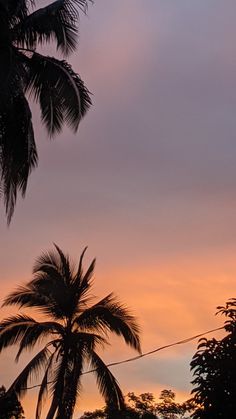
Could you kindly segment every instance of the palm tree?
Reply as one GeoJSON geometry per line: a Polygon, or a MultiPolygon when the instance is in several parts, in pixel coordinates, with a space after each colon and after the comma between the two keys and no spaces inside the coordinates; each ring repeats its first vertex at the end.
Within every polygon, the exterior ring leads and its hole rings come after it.
{"type": "Polygon", "coordinates": [[[60,248],[55,245],[55,250],[43,254],[37,259],[33,269],[33,279],[25,285],[21,286],[4,300],[4,305],[16,305],[21,308],[26,307],[37,309],[46,316],[45,321],[38,321],[28,315],[23,313],[6,318],[0,324],[0,351],[13,345],[18,345],[19,349],[15,359],[18,360],[22,352],[33,348],[45,338],[47,343],[33,358],[14,381],[9,390],[14,391],[20,397],[25,394],[30,379],[43,371],[43,376],[39,391],[36,412],[36,419],[40,418],[43,402],[49,391],[51,396],[51,403],[46,419],[68,419],[72,417],[76,401],[81,389],[81,377],[86,367],[91,368],[96,376],[98,387],[107,404],[111,404],[117,409],[121,409],[124,404],[123,394],[115,378],[98,354],[96,349],[107,344],[108,331],[121,336],[128,345],[140,352],[139,328],[135,319],[113,294],[108,295],[97,303],[92,304],[90,291],[95,264],[95,258],[84,273],[82,263],[86,247],[81,255],[77,269],[74,268],[68,256],[64,254],[60,248]]]}
{"type": "Polygon", "coordinates": [[[14,209],[18,192],[25,195],[29,174],[37,165],[38,158],[32,123],[30,106],[26,98],[27,94],[39,103],[42,121],[45,125],[50,136],[60,132],[64,123],[68,124],[73,130],[77,131],[79,123],[91,104],[89,93],[83,82],[66,61],[43,55],[36,48],[53,41],[57,48],[65,57],[77,47],[77,35],[78,9],[85,11],[90,0],[57,0],[40,9],[35,10],[35,4],[38,0],[0,0],[0,144],[0,190],[3,194],[8,221],[10,222],[14,209]]]}

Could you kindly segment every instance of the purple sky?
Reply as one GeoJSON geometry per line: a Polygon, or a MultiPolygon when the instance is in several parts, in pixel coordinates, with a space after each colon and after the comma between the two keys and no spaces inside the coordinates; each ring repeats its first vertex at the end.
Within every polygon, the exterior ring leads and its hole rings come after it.
{"type": "MultiPolygon", "coordinates": [[[[214,317],[215,307],[235,295],[236,205],[236,117],[236,53],[235,49],[236,29],[235,25],[236,3],[232,0],[98,0],[89,8],[88,17],[81,16],[80,41],[78,53],[69,59],[93,93],[93,107],[82,123],[77,136],[65,129],[60,137],[50,141],[41,125],[37,107],[34,115],[40,160],[39,167],[31,176],[25,201],[19,199],[11,226],[7,228],[2,212],[0,225],[1,243],[0,259],[2,296],[23,280],[29,279],[34,259],[55,242],[76,259],[85,245],[89,245],[88,258],[97,257],[95,290],[99,297],[113,290],[138,314],[143,331],[143,351],[177,340],[222,324],[222,320],[214,317]]],[[[189,391],[191,377],[188,364],[196,348],[196,343],[163,353],[114,371],[125,391],[152,391],[157,394],[164,388],[173,388],[181,396],[189,391]]],[[[0,358],[1,382],[7,385],[13,379],[16,370],[10,352],[0,358]]],[[[89,380],[81,404],[81,410],[101,405],[89,380]]],[[[109,351],[104,356],[107,361],[119,359],[131,354],[122,346],[109,351]]]]}

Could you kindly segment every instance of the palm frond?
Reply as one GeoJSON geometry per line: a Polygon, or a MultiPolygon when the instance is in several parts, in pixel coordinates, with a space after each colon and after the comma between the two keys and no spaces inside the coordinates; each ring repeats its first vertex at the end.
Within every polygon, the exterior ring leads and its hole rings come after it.
{"type": "Polygon", "coordinates": [[[49,5],[35,11],[29,15],[22,21],[17,24],[13,29],[13,38],[19,46],[31,49],[35,49],[37,45],[54,40],[56,41],[57,48],[61,50],[63,54],[67,55],[76,48],[77,40],[77,32],[78,11],[73,1],[69,0],[57,0],[49,5]]]}
{"type": "Polygon", "coordinates": [[[41,254],[36,260],[33,267],[33,272],[34,274],[40,272],[41,272],[43,266],[51,266],[55,268],[59,273],[60,271],[60,259],[58,253],[53,250],[52,251],[44,252],[41,253],[41,254]]]}
{"type": "Polygon", "coordinates": [[[74,72],[71,67],[66,61],[44,56],[34,53],[28,61],[29,71],[28,90],[40,104],[42,120],[51,136],[61,131],[62,125],[65,121],[74,131],[77,131],[81,119],[86,113],[91,104],[89,93],[79,75],[74,72]]]}
{"type": "Polygon", "coordinates": [[[40,278],[38,277],[34,280],[28,283],[26,286],[20,287],[15,291],[8,295],[3,302],[3,306],[11,305],[15,305],[21,307],[26,307],[37,308],[43,313],[47,315],[51,316],[56,319],[63,319],[67,315],[67,311],[70,311],[70,305],[68,291],[63,283],[59,282],[55,277],[50,281],[49,275],[44,275],[42,274],[40,278]]]}
{"type": "Polygon", "coordinates": [[[29,174],[37,165],[38,157],[35,142],[30,109],[27,100],[21,92],[10,101],[5,103],[5,107],[0,107],[0,181],[2,185],[8,222],[10,221],[13,214],[18,192],[21,192],[22,196],[25,195],[29,174]]]}
{"type": "Polygon", "coordinates": [[[46,419],[54,419],[58,408],[58,401],[55,393],[54,393],[52,398],[50,406],[47,414],[46,419]]]}
{"type": "Polygon", "coordinates": [[[85,253],[86,252],[88,247],[86,246],[83,250],[80,257],[79,262],[78,269],[75,277],[75,281],[79,282],[78,283],[79,285],[80,281],[81,276],[82,278],[83,272],[83,260],[85,253]]]}
{"type": "Polygon", "coordinates": [[[51,251],[43,254],[37,259],[33,269],[34,278],[30,283],[30,287],[33,287],[35,293],[36,289],[38,294],[45,296],[46,304],[44,309],[48,310],[48,314],[52,314],[59,318],[66,317],[71,310],[71,300],[72,296],[69,284],[71,280],[71,270],[70,261],[68,257],[64,255],[64,254],[59,247],[55,245],[56,251],[51,251]]]}
{"type": "Polygon", "coordinates": [[[63,282],[57,279],[61,277],[57,277],[55,276],[50,278],[49,274],[42,273],[40,276],[39,273],[34,281],[34,286],[36,291],[38,295],[42,297],[42,304],[38,305],[41,310],[47,314],[54,316],[54,318],[59,319],[64,319],[71,316],[74,310],[76,297],[73,293],[72,288],[70,287],[63,281],[63,282]]]}
{"type": "Polygon", "coordinates": [[[92,351],[91,352],[89,357],[91,366],[94,368],[99,389],[107,404],[112,405],[115,409],[120,410],[124,407],[125,403],[124,401],[124,397],[120,388],[117,381],[109,369],[96,352],[92,351]]]}
{"type": "Polygon", "coordinates": [[[23,20],[26,18],[29,11],[30,6],[34,6],[34,0],[8,0],[7,3],[7,7],[9,18],[11,25],[14,25],[23,20]]]}
{"type": "Polygon", "coordinates": [[[82,268],[79,268],[78,272],[75,277],[73,283],[73,287],[77,296],[78,300],[78,303],[83,299],[91,287],[92,283],[92,280],[94,272],[95,267],[96,259],[93,259],[87,270],[84,274],[79,273],[82,268]]]}
{"type": "Polygon", "coordinates": [[[23,351],[28,350],[32,348],[37,344],[38,344],[46,337],[53,335],[59,335],[62,337],[64,333],[64,330],[63,326],[56,322],[35,322],[35,325],[30,326],[27,330],[20,342],[18,342],[19,346],[19,349],[16,356],[16,361],[18,361],[20,356],[23,351]]]}
{"type": "Polygon", "coordinates": [[[46,370],[42,380],[38,396],[37,404],[36,409],[36,419],[40,419],[43,403],[44,399],[47,397],[48,391],[48,383],[50,375],[50,371],[52,367],[54,359],[57,353],[57,348],[54,353],[50,356],[46,370]]]}
{"type": "Polygon", "coordinates": [[[9,19],[7,9],[5,2],[1,2],[0,5],[0,58],[1,62],[0,71],[0,84],[1,100],[2,98],[2,91],[5,87],[6,83],[8,83],[9,74],[11,73],[12,65],[12,57],[11,38],[11,34],[9,26],[9,19]]]}
{"type": "Polygon", "coordinates": [[[53,371],[53,379],[50,385],[50,391],[52,399],[50,408],[48,412],[47,419],[53,419],[57,410],[62,403],[64,391],[65,391],[65,379],[66,369],[69,367],[68,362],[68,352],[65,353],[63,346],[61,346],[58,352],[54,366],[53,371]]]}
{"type": "Polygon", "coordinates": [[[44,296],[40,295],[37,294],[35,289],[31,285],[30,283],[24,286],[20,286],[14,291],[7,296],[4,300],[2,306],[15,305],[21,307],[19,308],[26,307],[34,307],[44,303],[46,304],[47,301],[44,296]]]}
{"type": "Polygon", "coordinates": [[[8,391],[10,391],[14,390],[19,397],[21,397],[25,394],[27,390],[27,386],[28,382],[32,377],[37,378],[39,374],[48,364],[51,355],[51,351],[46,347],[44,347],[37,355],[32,358],[32,359],[18,376],[10,387],[8,391]]]}
{"type": "Polygon", "coordinates": [[[104,348],[105,345],[109,345],[108,341],[105,337],[95,333],[81,332],[77,331],[73,333],[73,339],[75,343],[76,348],[78,344],[83,344],[86,348],[86,350],[94,350],[98,346],[104,348]]]}
{"type": "Polygon", "coordinates": [[[33,279],[24,286],[17,289],[5,298],[3,305],[17,305],[21,307],[33,307],[37,308],[44,313],[52,316],[56,319],[64,319],[70,317],[76,309],[78,297],[71,283],[71,272],[72,270],[70,262],[58,247],[56,252],[43,253],[36,261],[33,271],[34,275],[33,279]]]}
{"type": "Polygon", "coordinates": [[[0,105],[0,187],[3,191],[6,211],[9,223],[13,214],[18,191],[24,197],[27,185],[29,175],[33,169],[37,166],[37,153],[33,130],[31,113],[29,105],[24,93],[24,86],[27,76],[27,70],[22,62],[22,54],[20,54],[11,47],[8,47],[7,40],[5,45],[2,49],[0,46],[0,58],[2,63],[0,71],[0,98],[1,96],[0,105]],[[6,56],[8,49],[10,53],[9,57],[6,56]]]}
{"type": "Polygon", "coordinates": [[[34,293],[37,288],[37,293],[49,297],[50,295],[51,304],[60,307],[61,313],[63,312],[65,316],[70,316],[78,311],[78,306],[80,310],[84,307],[87,300],[85,294],[91,286],[91,281],[95,263],[95,260],[92,262],[87,271],[82,277],[73,274],[73,267],[69,258],[56,244],[56,252],[51,252],[44,253],[37,259],[33,270],[35,277],[31,283],[34,288],[34,293]]]}
{"type": "MultiPolygon", "coordinates": [[[[0,57],[1,61],[0,72],[0,85],[1,97],[1,101],[3,104],[3,99],[5,99],[4,91],[9,81],[9,75],[11,71],[12,67],[12,51],[10,46],[6,43],[3,46],[1,42],[0,44],[1,48],[0,57]]],[[[2,34],[3,30],[0,30],[0,36],[2,36],[2,34]]],[[[1,24],[1,18],[0,20],[0,26],[1,24]]],[[[1,14],[1,10],[0,8],[0,12],[1,14]]]]}
{"type": "Polygon", "coordinates": [[[59,323],[53,322],[38,322],[31,317],[20,314],[22,315],[11,316],[3,320],[0,324],[0,352],[4,349],[15,344],[19,344],[19,349],[16,358],[17,362],[22,352],[23,351],[32,348],[44,338],[53,334],[63,335],[63,327],[59,323]]]}
{"type": "Polygon", "coordinates": [[[83,311],[83,313],[75,320],[80,328],[86,330],[100,330],[104,332],[109,331],[123,337],[126,343],[127,344],[136,350],[141,353],[140,338],[139,336],[140,332],[137,322],[134,316],[130,314],[129,310],[125,307],[115,298],[113,294],[109,294],[109,295],[91,307],[83,311]]]}
{"type": "Polygon", "coordinates": [[[35,326],[36,322],[34,319],[26,315],[20,314],[15,316],[11,316],[1,321],[0,326],[0,352],[5,348],[20,342],[24,337],[26,333],[30,328],[35,326]]]}
{"type": "Polygon", "coordinates": [[[93,0],[74,0],[74,2],[79,8],[79,9],[85,13],[87,12],[88,7],[89,3],[93,3],[95,1],[93,0]]]}
{"type": "Polygon", "coordinates": [[[64,286],[66,285],[65,280],[62,273],[60,267],[58,270],[56,266],[48,264],[43,264],[45,265],[41,265],[41,269],[37,272],[35,272],[34,277],[34,278],[31,282],[33,287],[36,289],[42,289],[42,291],[47,284],[48,282],[57,283],[59,287],[60,286],[64,286]]]}
{"type": "Polygon", "coordinates": [[[64,279],[68,285],[69,285],[72,279],[71,265],[70,261],[69,256],[64,254],[62,250],[54,243],[54,245],[56,249],[60,259],[60,271],[64,279]]]}

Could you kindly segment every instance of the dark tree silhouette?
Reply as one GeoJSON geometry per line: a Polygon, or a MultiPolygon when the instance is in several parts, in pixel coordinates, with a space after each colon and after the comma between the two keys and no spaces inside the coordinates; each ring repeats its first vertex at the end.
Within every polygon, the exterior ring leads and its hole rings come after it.
{"type": "Polygon", "coordinates": [[[18,191],[25,195],[29,173],[36,167],[38,159],[31,117],[31,111],[26,97],[28,93],[39,103],[41,110],[41,118],[47,129],[50,136],[59,133],[64,123],[68,124],[76,132],[80,121],[85,114],[91,103],[89,93],[81,79],[66,61],[43,55],[37,51],[37,47],[52,41],[56,43],[57,49],[65,56],[75,49],[77,44],[78,9],[85,11],[90,0],[57,0],[38,10],[34,8],[36,0],[0,0],[0,145],[0,190],[3,194],[9,223],[14,210],[18,191]]]}
{"type": "Polygon", "coordinates": [[[145,418],[145,416],[149,419],[156,418],[155,411],[156,413],[156,405],[155,398],[153,394],[148,392],[144,393],[142,393],[138,396],[133,393],[134,392],[129,392],[127,396],[128,397],[128,401],[134,409],[139,415],[139,418],[145,418]]]}
{"type": "Polygon", "coordinates": [[[84,414],[79,418],[82,419],[140,419],[140,416],[138,412],[134,409],[127,406],[124,407],[124,408],[118,411],[112,410],[108,407],[106,407],[102,409],[98,409],[92,412],[84,412],[84,414]]]}
{"type": "Polygon", "coordinates": [[[159,398],[161,401],[156,405],[156,409],[157,415],[159,419],[175,419],[186,418],[186,414],[189,418],[188,413],[193,410],[194,406],[194,404],[189,400],[185,402],[181,403],[177,403],[175,400],[176,395],[175,394],[172,390],[163,389],[161,393],[159,398]]]}
{"type": "Polygon", "coordinates": [[[24,419],[24,412],[22,407],[14,391],[10,393],[7,393],[6,390],[4,386],[0,387],[0,418],[3,419],[24,419]]]}
{"type": "Polygon", "coordinates": [[[95,411],[91,412],[88,411],[83,414],[80,418],[81,419],[106,419],[107,417],[107,415],[104,409],[96,409],[95,411]]]}
{"type": "Polygon", "coordinates": [[[236,407],[236,299],[232,299],[227,302],[225,307],[218,307],[218,312],[226,317],[225,326],[226,336],[220,340],[213,339],[209,340],[205,339],[200,340],[197,353],[195,354],[191,363],[191,368],[194,373],[193,388],[193,400],[198,406],[192,416],[195,419],[227,419],[235,417],[236,407]]]}
{"type": "Polygon", "coordinates": [[[40,418],[43,401],[49,390],[52,397],[51,404],[46,419],[71,419],[77,398],[81,389],[81,376],[85,367],[94,369],[98,387],[107,404],[111,404],[118,410],[124,406],[124,398],[121,390],[115,378],[98,354],[96,349],[107,345],[108,331],[121,336],[128,345],[140,352],[139,328],[135,319],[123,305],[111,294],[91,306],[92,295],[90,293],[95,263],[95,259],[84,273],[82,265],[85,249],[80,258],[78,268],[74,268],[68,256],[63,253],[60,248],[55,245],[56,250],[44,254],[36,260],[33,271],[34,275],[32,280],[9,295],[5,300],[4,305],[16,305],[20,307],[37,309],[46,316],[45,321],[38,321],[23,313],[7,318],[0,323],[0,351],[13,345],[18,345],[19,349],[16,357],[17,361],[23,351],[31,349],[43,339],[48,343],[37,353],[11,385],[9,391],[14,390],[19,397],[25,394],[29,379],[42,371],[43,376],[39,392],[36,413],[36,419],[40,418]]]}
{"type": "Polygon", "coordinates": [[[118,412],[112,411],[108,406],[102,409],[91,412],[84,412],[80,419],[152,419],[180,419],[189,418],[189,412],[194,410],[195,406],[191,399],[181,403],[177,403],[175,400],[175,393],[171,390],[164,389],[161,393],[159,399],[162,401],[157,402],[153,394],[149,392],[143,393],[137,396],[132,392],[127,393],[127,402],[122,411],[118,412]]]}

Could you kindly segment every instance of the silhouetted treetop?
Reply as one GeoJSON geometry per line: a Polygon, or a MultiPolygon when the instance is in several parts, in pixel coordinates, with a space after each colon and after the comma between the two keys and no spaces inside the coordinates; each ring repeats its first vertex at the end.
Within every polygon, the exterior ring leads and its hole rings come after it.
{"type": "Polygon", "coordinates": [[[81,391],[81,378],[85,369],[92,369],[100,392],[104,398],[107,405],[112,406],[119,412],[124,406],[124,397],[117,381],[96,350],[106,347],[109,333],[113,333],[123,338],[126,344],[140,353],[139,327],[135,318],[129,311],[112,293],[93,304],[93,297],[91,293],[95,263],[95,258],[85,271],[83,265],[83,259],[86,248],[80,257],[77,268],[56,244],[55,250],[44,253],[37,259],[33,269],[33,279],[6,297],[4,305],[15,305],[21,308],[38,309],[45,317],[45,321],[38,321],[23,312],[0,321],[0,352],[13,345],[18,345],[17,361],[24,351],[33,349],[38,343],[44,343],[43,347],[31,360],[11,385],[9,391],[15,391],[19,397],[25,394],[30,379],[42,372],[42,379],[39,391],[36,412],[36,419],[40,419],[43,403],[46,397],[51,396],[51,403],[46,419],[71,419],[73,414],[76,402],[81,391]]]}
{"type": "Polygon", "coordinates": [[[41,118],[50,136],[60,132],[65,122],[76,132],[79,124],[91,104],[89,93],[80,77],[65,60],[43,55],[37,51],[37,47],[53,41],[58,49],[65,57],[76,49],[77,43],[79,10],[86,11],[89,0],[57,0],[39,9],[34,9],[38,1],[30,0],[0,0],[0,150],[0,189],[3,193],[8,221],[11,219],[16,201],[18,191],[24,196],[26,191],[29,174],[37,166],[38,158],[30,107],[27,99],[29,95],[39,104],[41,111],[41,118]]]}
{"type": "Polygon", "coordinates": [[[204,338],[199,341],[198,350],[194,356],[191,365],[194,375],[193,386],[194,384],[193,395],[193,399],[198,406],[193,415],[194,419],[227,419],[235,417],[236,407],[236,299],[232,299],[227,302],[225,306],[218,307],[218,313],[226,317],[225,326],[226,336],[219,340],[214,338],[209,340],[204,338]]]}
{"type": "Polygon", "coordinates": [[[3,419],[25,419],[23,409],[14,391],[10,392],[6,392],[5,386],[1,386],[3,387],[0,387],[0,418],[3,419]]]}
{"type": "Polygon", "coordinates": [[[190,412],[194,410],[195,406],[191,400],[181,403],[176,402],[175,399],[176,395],[172,390],[164,389],[161,393],[159,399],[162,401],[157,402],[153,393],[148,392],[137,395],[133,392],[129,392],[126,397],[127,401],[124,407],[120,412],[107,406],[102,409],[98,409],[92,412],[85,412],[79,419],[152,419],[188,419],[190,412]]]}

